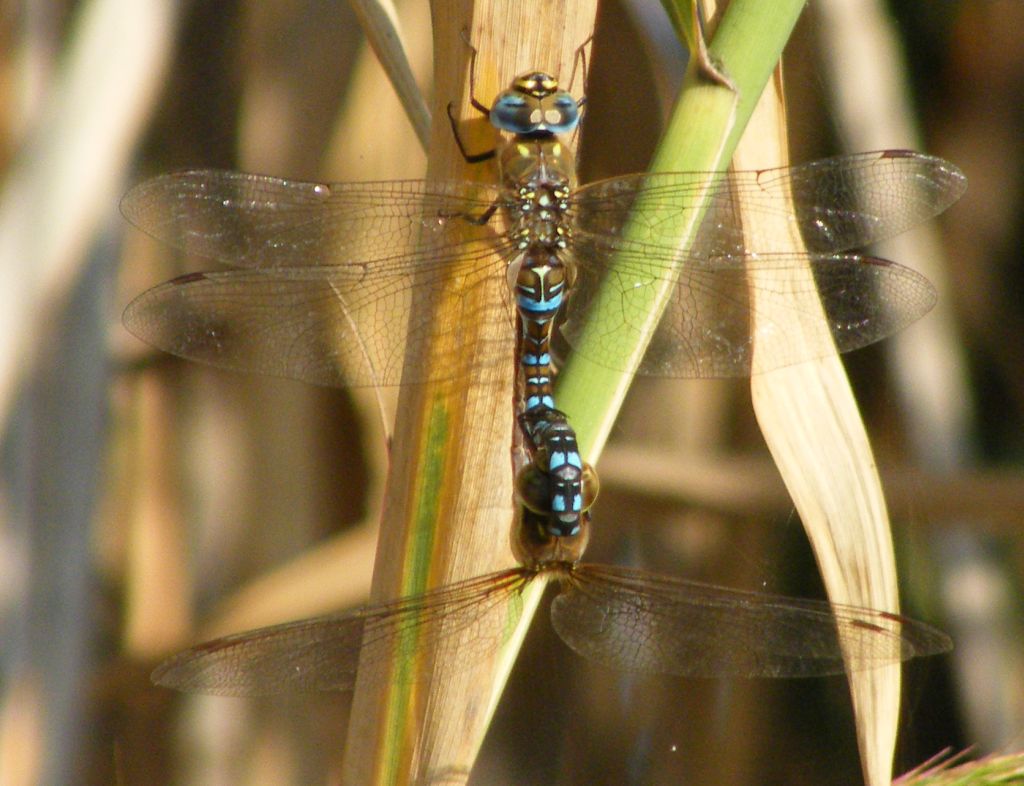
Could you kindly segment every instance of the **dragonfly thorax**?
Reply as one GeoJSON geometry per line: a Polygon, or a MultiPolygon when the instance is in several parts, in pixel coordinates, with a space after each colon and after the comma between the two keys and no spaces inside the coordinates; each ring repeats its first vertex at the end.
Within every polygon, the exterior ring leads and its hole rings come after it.
{"type": "Polygon", "coordinates": [[[509,236],[521,250],[532,244],[540,244],[550,247],[566,248],[571,234],[568,217],[570,192],[575,185],[575,169],[570,151],[556,139],[515,142],[505,146],[500,155],[498,163],[506,208],[509,218],[509,236]]]}
{"type": "Polygon", "coordinates": [[[579,121],[579,104],[567,91],[558,88],[557,80],[542,72],[530,72],[516,78],[509,89],[502,92],[496,97],[489,114],[490,121],[497,129],[521,136],[547,136],[574,131],[579,121]]]}

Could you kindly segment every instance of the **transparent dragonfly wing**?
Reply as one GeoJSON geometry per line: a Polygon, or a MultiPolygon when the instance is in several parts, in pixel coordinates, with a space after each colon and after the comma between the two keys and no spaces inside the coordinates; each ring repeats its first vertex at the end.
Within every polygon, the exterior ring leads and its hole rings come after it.
{"type": "Polygon", "coordinates": [[[269,269],[300,267],[356,267],[368,274],[412,275],[422,269],[456,261],[497,235],[491,223],[473,223],[499,198],[496,187],[481,184],[420,180],[341,183],[312,183],[224,170],[196,170],[158,176],[131,189],[121,202],[121,211],[130,223],[157,239],[193,255],[216,260],[231,267],[269,269]]]}
{"type": "Polygon", "coordinates": [[[482,301],[474,296],[476,288],[500,286],[500,299],[488,298],[477,319],[503,320],[509,327],[509,341],[479,348],[475,370],[484,371],[490,363],[509,362],[514,309],[504,284],[504,259],[514,254],[504,237],[487,222],[478,222],[497,196],[493,189],[464,184],[405,181],[329,185],[285,180],[225,171],[196,171],[158,177],[131,190],[121,208],[132,223],[164,242],[240,269],[183,276],[145,292],[128,306],[123,317],[127,329],[149,344],[185,358],[233,370],[255,372],[333,386],[391,385],[439,379],[453,373],[450,366],[405,357],[408,339],[463,331],[466,313],[451,314],[441,303],[482,301]]]}
{"type": "MultiPolygon", "coordinates": [[[[697,244],[690,254],[704,258],[735,257],[774,251],[769,248],[751,248],[735,208],[740,200],[747,214],[792,222],[803,237],[809,253],[831,254],[857,248],[898,234],[937,215],[954,203],[966,191],[966,179],[960,170],[943,159],[908,151],[885,150],[828,158],[789,167],[762,170],[727,172],[713,191],[697,244]]],[[[634,217],[634,224],[642,232],[631,242],[637,252],[657,248],[672,250],[678,215],[695,210],[709,174],[697,172],[635,174],[606,179],[580,187],[571,198],[574,232],[621,240],[637,199],[652,208],[634,217]]]]}
{"type": "Polygon", "coordinates": [[[771,272],[776,279],[800,281],[786,272],[810,269],[827,316],[827,330],[817,320],[801,319],[810,331],[801,350],[777,335],[763,369],[781,367],[831,353],[833,341],[844,352],[881,340],[926,313],[935,302],[935,291],[922,276],[902,266],[874,258],[840,253],[899,233],[941,212],[963,194],[967,182],[960,171],[941,159],[903,151],[884,151],[822,160],[792,168],[726,174],[712,196],[694,247],[681,253],[674,245],[675,230],[696,208],[706,175],[697,172],[624,176],[582,187],[573,200],[573,252],[577,260],[577,275],[561,333],[571,346],[580,340],[588,305],[604,282],[620,295],[617,316],[602,325],[591,359],[605,366],[648,320],[649,289],[670,284],[672,291],[666,315],[639,373],[660,376],[701,377],[749,375],[753,342],[780,332],[765,315],[800,307],[793,287],[809,289],[810,284],[790,283],[776,291],[757,285],[758,314],[749,295],[751,272],[771,272]],[[779,253],[784,249],[763,248],[745,236],[736,208],[736,197],[742,198],[746,214],[789,223],[803,236],[809,255],[779,253]],[[635,216],[629,236],[625,231],[636,202],[646,207],[635,216]],[[673,272],[681,257],[681,271],[673,272]]]}
{"type": "MultiPolygon", "coordinates": [[[[465,313],[438,312],[433,306],[451,297],[453,284],[443,270],[420,271],[414,287],[410,276],[366,276],[364,269],[350,266],[331,268],[283,268],[275,271],[241,270],[184,275],[146,291],[128,306],[122,320],[133,334],[157,348],[188,359],[231,370],[260,373],[329,386],[393,385],[443,379],[454,372],[449,364],[428,364],[425,358],[405,353],[409,338],[430,335],[459,337],[465,330],[465,313]]],[[[484,373],[492,363],[507,362],[511,372],[514,304],[503,288],[494,309],[479,317],[503,320],[508,326],[508,341],[493,339],[477,348],[473,373],[484,373]]],[[[493,288],[497,273],[490,253],[459,261],[465,267],[458,282],[458,296],[472,303],[476,287],[493,288]]]]}
{"type": "Polygon", "coordinates": [[[614,669],[695,677],[807,677],[861,670],[950,650],[953,644],[945,634],[925,624],[881,611],[735,590],[610,566],[583,564],[573,570],[562,593],[554,599],[551,609],[552,622],[560,637],[579,654],[614,669]],[[847,646],[848,659],[844,661],[840,640],[847,646]]]}
{"type": "MultiPolygon", "coordinates": [[[[424,594],[366,608],[348,615],[321,617],[253,630],[203,643],[176,655],[161,664],[151,676],[155,684],[185,692],[229,696],[255,696],[318,691],[345,691],[353,689],[358,668],[388,669],[399,653],[430,653],[434,659],[471,669],[483,653],[494,652],[511,633],[518,619],[520,609],[505,602],[515,599],[535,574],[523,569],[511,569],[452,584],[424,594]]],[[[395,669],[393,679],[418,679],[418,672],[395,669]]]]}
{"type": "MultiPolygon", "coordinates": [[[[551,606],[552,623],[563,640],[580,655],[617,670],[685,676],[797,677],[836,674],[948,651],[953,645],[945,634],[923,623],[869,609],[741,591],[612,566],[585,564],[577,566],[554,565],[545,569],[565,584],[551,606]],[[840,640],[848,646],[848,659],[843,661],[840,640]]],[[[434,591],[366,608],[351,614],[322,617],[253,630],[201,644],[177,654],[159,666],[153,674],[155,684],[187,692],[232,696],[250,696],[353,689],[357,668],[386,669],[404,652],[401,662],[419,664],[421,652],[450,667],[469,670],[509,638],[522,610],[513,602],[538,573],[525,568],[513,568],[442,587],[434,591]]],[[[397,680],[417,680],[423,675],[416,668],[398,669],[390,676],[397,680]]]]}
{"type": "MultiPolygon", "coordinates": [[[[936,290],[925,277],[904,266],[877,258],[854,255],[815,257],[791,254],[761,254],[756,257],[689,258],[673,285],[673,293],[637,373],[652,376],[698,378],[740,377],[750,375],[755,345],[761,353],[761,369],[765,371],[867,346],[893,334],[926,314],[936,302],[936,290]],[[749,277],[752,267],[782,283],[775,289],[758,283],[756,301],[751,298],[749,277]],[[804,311],[802,294],[812,294],[825,313],[823,322],[817,307],[804,311]],[[794,324],[799,325],[800,341],[790,340],[794,324]],[[788,274],[809,269],[813,278],[788,274]]],[[[591,335],[597,340],[585,354],[596,364],[618,368],[615,362],[646,328],[650,299],[643,290],[660,285],[660,278],[634,271],[658,258],[656,250],[642,258],[629,251],[618,254],[621,265],[605,277],[618,294],[615,319],[603,321],[591,335]]],[[[583,273],[578,278],[568,302],[567,320],[561,327],[561,335],[578,352],[587,305],[601,281],[583,273]]],[[[609,258],[604,249],[593,258],[609,258]]]]}

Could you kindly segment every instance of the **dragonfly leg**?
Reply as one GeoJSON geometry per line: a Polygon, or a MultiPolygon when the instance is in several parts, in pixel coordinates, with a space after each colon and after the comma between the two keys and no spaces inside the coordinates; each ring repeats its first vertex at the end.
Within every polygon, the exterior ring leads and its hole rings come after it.
{"type": "MultiPolygon", "coordinates": [[[[496,148],[478,153],[469,153],[464,144],[460,136],[458,129],[457,121],[453,113],[453,104],[449,103],[447,107],[447,111],[454,139],[462,156],[467,163],[472,164],[480,163],[494,158],[496,154],[496,148]]],[[[475,108],[480,108],[472,97],[471,100],[475,108]]]]}
{"type": "MultiPolygon", "coordinates": [[[[490,118],[490,109],[477,99],[475,93],[475,70],[478,51],[471,43],[467,32],[464,27],[460,32],[462,39],[471,52],[469,67],[469,98],[471,106],[479,112],[486,118],[490,118]]],[[[460,136],[456,119],[453,114],[453,104],[449,102],[447,110],[454,138],[462,156],[467,163],[472,164],[480,163],[494,158],[496,154],[496,147],[480,153],[472,154],[468,152],[460,136]]]]}
{"type": "Polygon", "coordinates": [[[499,201],[496,200],[485,210],[478,216],[462,212],[455,212],[451,213],[440,211],[438,213],[439,218],[447,219],[460,218],[474,225],[481,226],[487,224],[494,215],[500,206],[499,201]]]}
{"type": "Polygon", "coordinates": [[[469,40],[467,31],[463,28],[461,34],[464,41],[471,51],[471,55],[469,67],[470,85],[470,102],[473,107],[483,114],[485,118],[490,118],[490,109],[481,103],[475,96],[475,69],[478,50],[473,46],[469,40]]]}
{"type": "Polygon", "coordinates": [[[536,413],[531,411],[519,413],[517,417],[518,424],[524,439],[528,446],[527,450],[530,455],[531,461],[534,459],[536,452],[539,447],[535,438],[534,420],[536,413]]]}
{"type": "MultiPolygon", "coordinates": [[[[586,101],[586,97],[585,92],[588,79],[588,67],[586,49],[593,41],[593,34],[590,34],[577,48],[575,52],[572,69],[568,83],[565,88],[571,92],[576,78],[578,68],[582,74],[582,79],[584,94],[577,101],[577,105],[578,111],[582,114],[586,101]]],[[[580,126],[578,123],[573,131],[572,142],[574,148],[576,147],[580,130],[580,126]]]]}
{"type": "MultiPolygon", "coordinates": [[[[593,33],[587,39],[582,42],[576,50],[572,70],[566,89],[571,91],[575,82],[577,69],[581,70],[582,76],[583,88],[585,94],[588,77],[588,69],[586,49],[593,41],[593,33]]],[[[578,107],[582,108],[586,100],[584,95],[577,103],[578,107]]]]}

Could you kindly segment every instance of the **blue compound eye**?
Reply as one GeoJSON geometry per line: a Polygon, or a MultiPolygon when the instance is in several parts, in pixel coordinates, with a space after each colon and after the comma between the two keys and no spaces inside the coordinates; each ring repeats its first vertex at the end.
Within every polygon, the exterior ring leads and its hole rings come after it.
{"type": "Polygon", "coordinates": [[[518,91],[506,91],[497,97],[490,112],[490,121],[496,128],[515,134],[525,135],[537,132],[548,132],[558,134],[570,132],[575,129],[579,121],[579,108],[572,96],[563,91],[550,97],[538,98],[527,96],[518,91]]]}
{"type": "Polygon", "coordinates": [[[545,103],[543,125],[545,129],[557,134],[568,133],[575,129],[579,121],[579,106],[569,93],[561,92],[545,103]]]}
{"type": "Polygon", "coordinates": [[[520,93],[512,91],[506,91],[497,97],[490,112],[490,122],[497,128],[515,134],[528,134],[540,129],[542,122],[540,103],[535,99],[528,99],[520,93]]]}

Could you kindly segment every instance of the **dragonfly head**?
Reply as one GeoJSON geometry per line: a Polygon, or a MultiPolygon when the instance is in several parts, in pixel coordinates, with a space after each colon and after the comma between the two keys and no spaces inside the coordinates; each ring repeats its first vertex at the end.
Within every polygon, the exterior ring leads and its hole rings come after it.
{"type": "Polygon", "coordinates": [[[575,129],[579,121],[579,103],[566,91],[559,88],[556,78],[542,72],[531,72],[518,76],[509,88],[496,97],[489,114],[491,123],[498,129],[521,136],[532,137],[568,133],[575,129]]]}

